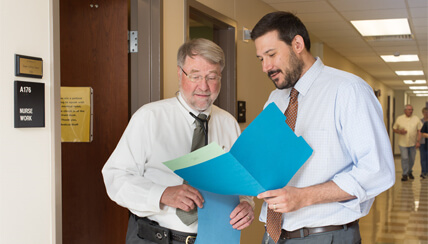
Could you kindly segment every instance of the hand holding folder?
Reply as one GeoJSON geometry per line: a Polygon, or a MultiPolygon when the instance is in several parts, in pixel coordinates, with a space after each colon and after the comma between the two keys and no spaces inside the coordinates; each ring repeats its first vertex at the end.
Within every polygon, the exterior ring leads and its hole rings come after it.
{"type": "Polygon", "coordinates": [[[271,102],[243,132],[234,144],[230,151],[226,153],[218,144],[214,142],[182,157],[163,163],[194,187],[200,189],[205,201],[204,207],[198,210],[198,235],[195,244],[216,244],[221,243],[238,244],[240,239],[240,231],[233,229],[229,223],[229,215],[239,203],[239,195],[256,196],[260,193],[284,187],[311,155],[313,151],[302,137],[297,137],[285,122],[285,117],[275,104],[271,102]]]}

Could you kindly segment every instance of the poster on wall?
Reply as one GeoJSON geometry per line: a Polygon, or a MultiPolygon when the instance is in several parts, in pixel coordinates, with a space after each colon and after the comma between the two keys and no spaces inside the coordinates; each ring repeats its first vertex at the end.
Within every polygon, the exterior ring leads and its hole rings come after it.
{"type": "Polygon", "coordinates": [[[91,142],[93,139],[92,127],[93,113],[93,89],[90,87],[61,87],[61,142],[91,142]]]}

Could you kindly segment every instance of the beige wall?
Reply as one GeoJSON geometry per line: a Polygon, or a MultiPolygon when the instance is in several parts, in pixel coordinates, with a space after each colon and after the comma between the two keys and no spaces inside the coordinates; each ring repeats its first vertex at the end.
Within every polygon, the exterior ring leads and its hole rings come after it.
{"type": "Polygon", "coordinates": [[[178,89],[177,64],[177,56],[176,56],[178,48],[181,46],[186,39],[186,33],[187,19],[186,15],[187,11],[185,7],[187,1],[183,0],[164,0],[164,45],[163,43],[164,51],[164,56],[163,54],[164,62],[164,88],[163,97],[166,98],[173,97],[178,89]]]}
{"type": "Polygon", "coordinates": [[[53,57],[53,48],[60,43],[54,43],[53,34],[53,24],[58,23],[58,19],[54,19],[52,9],[58,7],[58,1],[48,0],[22,0],[18,1],[0,0],[0,112],[1,116],[0,123],[0,243],[10,244],[33,243],[61,243],[57,240],[55,210],[60,194],[54,192],[61,186],[56,180],[57,173],[55,163],[59,157],[58,147],[60,143],[56,139],[54,115],[56,107],[54,103],[56,86],[53,79],[58,77],[54,72],[53,57]],[[45,128],[14,128],[14,80],[45,83],[45,128]],[[14,54],[39,57],[43,59],[43,79],[38,79],[15,77],[14,72],[14,54]]]}

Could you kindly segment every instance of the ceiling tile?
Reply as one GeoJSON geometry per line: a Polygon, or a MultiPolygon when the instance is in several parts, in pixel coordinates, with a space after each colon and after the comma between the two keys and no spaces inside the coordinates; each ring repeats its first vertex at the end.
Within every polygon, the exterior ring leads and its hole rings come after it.
{"type": "Polygon", "coordinates": [[[353,62],[355,63],[371,65],[374,64],[381,62],[383,60],[378,56],[369,57],[365,56],[364,57],[358,56],[349,56],[348,59],[353,62]]]}
{"type": "Polygon", "coordinates": [[[428,7],[428,1],[424,0],[407,0],[408,4],[409,4],[410,8],[419,7],[428,7]]]}
{"type": "Polygon", "coordinates": [[[345,18],[349,21],[354,20],[370,20],[379,19],[400,18],[407,18],[409,17],[407,13],[406,9],[368,9],[370,10],[358,11],[345,11],[341,12],[344,18],[345,18]]]}
{"type": "Polygon", "coordinates": [[[267,3],[273,5],[271,4],[284,3],[301,2],[305,1],[310,2],[321,1],[325,1],[323,0],[263,0],[263,2],[267,3]]]}
{"type": "Polygon", "coordinates": [[[395,71],[396,70],[419,70],[423,69],[422,64],[421,62],[406,62],[402,63],[387,63],[387,64],[391,69],[395,71]]]}
{"type": "Polygon", "coordinates": [[[427,28],[428,26],[428,18],[412,18],[410,21],[413,26],[416,27],[423,27],[427,28]]]}
{"type": "Polygon", "coordinates": [[[315,22],[319,23],[326,22],[340,22],[338,21],[344,22],[343,18],[338,14],[334,12],[324,12],[316,14],[310,13],[306,13],[296,14],[306,25],[306,23],[315,22]]]}
{"type": "Polygon", "coordinates": [[[314,22],[304,23],[308,29],[309,30],[312,32],[313,31],[325,31],[323,30],[332,31],[349,30],[350,26],[351,25],[344,21],[339,21],[341,22],[314,22]]]}
{"type": "Polygon", "coordinates": [[[317,37],[323,38],[321,37],[328,38],[360,38],[361,36],[356,30],[350,29],[345,29],[340,31],[334,30],[327,30],[317,31],[317,37]]]}
{"type": "Polygon", "coordinates": [[[335,12],[335,11],[329,4],[324,1],[319,1],[315,2],[311,1],[298,1],[300,2],[296,2],[276,3],[270,5],[274,7],[274,8],[279,9],[287,9],[287,11],[294,13],[298,16],[302,13],[310,13],[331,12],[335,12]]]}
{"type": "Polygon", "coordinates": [[[398,8],[404,9],[406,8],[405,1],[403,0],[349,0],[329,0],[330,3],[339,11],[348,11],[363,10],[386,9],[395,9],[393,8],[400,9],[398,8]]]}
{"type": "Polygon", "coordinates": [[[412,18],[427,18],[428,12],[427,14],[428,8],[411,8],[410,10],[410,14],[412,18]]]}

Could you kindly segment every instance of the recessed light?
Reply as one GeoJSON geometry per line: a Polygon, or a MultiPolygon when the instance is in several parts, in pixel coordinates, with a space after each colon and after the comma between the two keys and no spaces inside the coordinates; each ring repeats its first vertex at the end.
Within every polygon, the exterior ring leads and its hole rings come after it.
{"type": "Polygon", "coordinates": [[[410,27],[407,18],[402,18],[398,19],[390,19],[368,20],[357,20],[351,21],[355,28],[359,31],[362,36],[376,36],[399,35],[406,35],[411,34],[410,27]]]}
{"type": "Polygon", "coordinates": [[[386,62],[412,62],[419,61],[419,59],[417,55],[401,55],[397,56],[393,55],[381,55],[381,58],[386,62]]]}
{"type": "Polygon", "coordinates": [[[424,75],[423,71],[421,70],[415,70],[411,71],[395,71],[397,75],[404,76],[422,75],[424,75]]]}
{"type": "Polygon", "coordinates": [[[409,88],[412,90],[417,90],[428,89],[428,86],[410,86],[409,88]]]}
{"type": "Polygon", "coordinates": [[[404,80],[403,82],[406,84],[426,84],[426,80],[404,80]]]}

